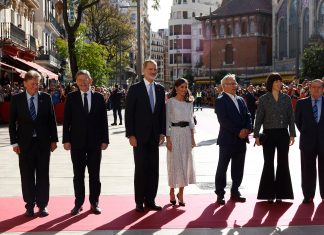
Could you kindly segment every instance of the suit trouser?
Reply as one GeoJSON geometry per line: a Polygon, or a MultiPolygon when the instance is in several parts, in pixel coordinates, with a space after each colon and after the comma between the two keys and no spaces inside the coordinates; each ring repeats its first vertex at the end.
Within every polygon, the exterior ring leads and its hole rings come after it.
{"type": "Polygon", "coordinates": [[[122,123],[122,118],[121,109],[123,108],[119,107],[113,107],[113,111],[114,123],[117,123],[117,112],[118,114],[118,115],[120,123],[122,123]]]}
{"type": "Polygon", "coordinates": [[[263,131],[268,137],[263,145],[264,165],[261,177],[257,199],[261,199],[294,199],[290,174],[288,158],[289,146],[290,138],[287,129],[267,129],[263,131]],[[276,148],[277,150],[277,164],[276,175],[274,168],[274,158],[276,148]]]}
{"type": "Polygon", "coordinates": [[[32,138],[32,141],[30,147],[19,155],[19,165],[21,177],[21,181],[23,198],[26,204],[25,207],[29,209],[33,208],[36,204],[39,208],[43,208],[48,205],[49,197],[49,172],[50,152],[50,148],[45,149],[40,146],[37,138],[32,138]]]}
{"type": "Polygon", "coordinates": [[[143,204],[144,202],[150,204],[155,203],[155,198],[157,194],[158,185],[159,177],[159,146],[157,141],[152,137],[149,142],[145,143],[138,143],[137,147],[133,148],[134,155],[135,169],[134,185],[135,191],[135,200],[136,204],[143,204]]]}
{"type": "Polygon", "coordinates": [[[74,178],[73,178],[75,197],[75,205],[79,207],[84,204],[85,196],[85,184],[84,180],[85,176],[85,169],[87,166],[89,177],[89,200],[92,205],[97,205],[99,201],[100,191],[101,193],[100,171],[100,167],[102,155],[101,149],[88,149],[90,150],[82,149],[71,149],[71,157],[73,165],[74,178]]]}
{"type": "Polygon", "coordinates": [[[231,160],[231,173],[232,183],[231,194],[239,194],[239,187],[241,184],[243,178],[244,166],[246,150],[246,145],[247,144],[243,143],[239,146],[227,145],[220,145],[219,150],[219,157],[218,164],[216,172],[215,181],[215,188],[216,188],[215,192],[218,196],[223,197],[225,193],[226,181],[226,174],[229,163],[231,160]]]}
{"type": "Polygon", "coordinates": [[[301,150],[301,167],[302,185],[302,189],[304,197],[305,198],[309,199],[310,198],[314,198],[316,189],[316,160],[318,157],[318,169],[319,185],[321,198],[324,199],[324,154],[319,153],[317,150],[319,148],[315,148],[313,151],[309,151],[301,150]]]}

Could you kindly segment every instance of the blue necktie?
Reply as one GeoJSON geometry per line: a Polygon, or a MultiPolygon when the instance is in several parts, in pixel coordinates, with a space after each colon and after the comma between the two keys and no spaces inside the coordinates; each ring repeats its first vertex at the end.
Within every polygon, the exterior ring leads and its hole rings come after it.
{"type": "Polygon", "coordinates": [[[319,100],[315,99],[314,101],[313,110],[314,117],[316,122],[318,122],[318,112],[317,101],[319,100]]]}
{"type": "Polygon", "coordinates": [[[36,116],[36,111],[35,106],[33,101],[34,99],[33,95],[30,99],[30,113],[33,120],[35,120],[37,115],[36,116]]]}
{"type": "Polygon", "coordinates": [[[152,112],[153,114],[154,110],[154,100],[153,87],[153,83],[148,86],[150,86],[149,89],[149,94],[150,104],[152,112]]]}

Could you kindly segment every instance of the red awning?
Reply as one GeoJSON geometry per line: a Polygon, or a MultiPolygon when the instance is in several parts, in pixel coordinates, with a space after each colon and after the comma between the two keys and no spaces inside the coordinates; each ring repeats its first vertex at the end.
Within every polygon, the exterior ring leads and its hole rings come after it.
{"type": "Polygon", "coordinates": [[[24,77],[26,73],[26,71],[22,70],[7,64],[0,61],[0,64],[4,66],[12,69],[16,72],[18,73],[21,78],[25,78],[24,77]]]}
{"type": "Polygon", "coordinates": [[[12,58],[25,64],[39,71],[44,77],[48,77],[49,79],[53,79],[58,80],[58,75],[53,73],[54,72],[52,72],[37,64],[33,62],[27,61],[23,59],[17,57],[13,57],[11,56],[12,58]]]}

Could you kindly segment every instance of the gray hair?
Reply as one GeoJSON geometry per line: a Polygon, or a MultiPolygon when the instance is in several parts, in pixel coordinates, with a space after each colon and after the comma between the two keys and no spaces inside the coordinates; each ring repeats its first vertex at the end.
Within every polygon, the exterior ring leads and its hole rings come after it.
{"type": "Polygon", "coordinates": [[[226,81],[226,80],[230,79],[234,79],[232,80],[236,81],[236,77],[235,74],[230,74],[230,73],[226,75],[225,75],[221,81],[221,85],[224,86],[224,85],[226,81]]]}
{"type": "Polygon", "coordinates": [[[324,86],[324,82],[320,79],[315,79],[311,81],[310,80],[311,85],[315,83],[319,84],[323,86],[324,86]]]}
{"type": "Polygon", "coordinates": [[[31,79],[37,78],[39,80],[41,79],[41,75],[36,71],[34,70],[30,70],[25,74],[24,79],[24,81],[33,80],[31,79]]]}
{"type": "Polygon", "coordinates": [[[80,75],[86,75],[89,79],[93,79],[92,78],[89,71],[87,70],[80,70],[76,73],[75,78],[76,78],[80,75]]]}

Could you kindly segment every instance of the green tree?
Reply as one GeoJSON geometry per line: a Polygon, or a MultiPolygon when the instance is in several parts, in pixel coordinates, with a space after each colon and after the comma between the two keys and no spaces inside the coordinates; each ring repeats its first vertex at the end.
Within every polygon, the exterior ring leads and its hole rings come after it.
{"type": "MultiPolygon", "coordinates": [[[[83,24],[81,24],[76,34],[75,51],[75,55],[78,67],[83,69],[87,69],[90,73],[93,79],[95,85],[102,85],[107,83],[108,78],[107,74],[109,74],[109,68],[107,65],[106,60],[108,52],[106,51],[104,46],[94,42],[86,43],[85,36],[86,29],[87,27],[83,24]]],[[[66,40],[58,38],[56,42],[56,46],[60,53],[64,58],[68,58],[68,43],[66,40]]]]}
{"type": "Polygon", "coordinates": [[[311,80],[321,78],[324,76],[324,48],[323,44],[321,44],[315,43],[309,47],[304,50],[302,61],[302,78],[304,79],[306,78],[311,80]]]}

